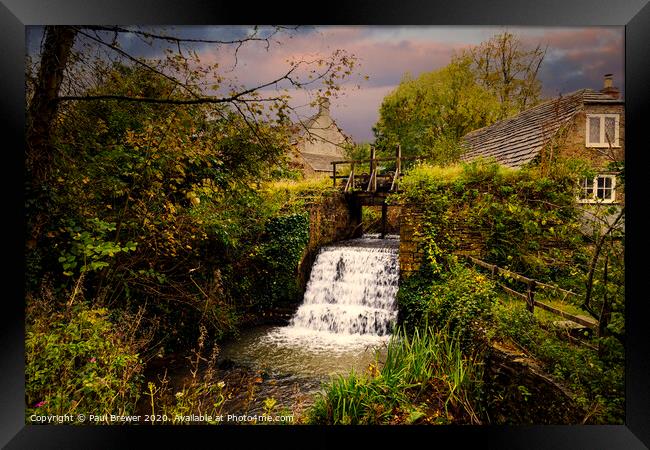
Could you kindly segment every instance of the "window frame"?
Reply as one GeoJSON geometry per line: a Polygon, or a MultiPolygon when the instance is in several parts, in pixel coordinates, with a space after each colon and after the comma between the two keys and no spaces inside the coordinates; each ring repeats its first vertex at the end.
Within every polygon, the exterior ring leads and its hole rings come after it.
{"type": "Polygon", "coordinates": [[[578,203],[593,204],[607,204],[618,203],[616,192],[616,185],[617,173],[606,172],[608,173],[599,173],[592,178],[591,189],[592,191],[591,198],[584,198],[585,191],[584,180],[589,178],[585,177],[581,178],[579,182],[580,190],[580,196],[577,201],[578,203]],[[598,179],[601,177],[607,178],[611,179],[611,192],[612,194],[611,199],[601,199],[597,197],[598,189],[598,179]]]}
{"type": "Polygon", "coordinates": [[[612,148],[620,148],[619,138],[620,134],[620,114],[614,113],[597,113],[592,114],[586,114],[586,123],[585,146],[591,148],[608,148],[609,145],[605,136],[605,122],[606,118],[614,118],[615,122],[615,135],[612,144],[612,148]],[[600,121],[600,142],[590,142],[590,118],[598,118],[600,121]]]}

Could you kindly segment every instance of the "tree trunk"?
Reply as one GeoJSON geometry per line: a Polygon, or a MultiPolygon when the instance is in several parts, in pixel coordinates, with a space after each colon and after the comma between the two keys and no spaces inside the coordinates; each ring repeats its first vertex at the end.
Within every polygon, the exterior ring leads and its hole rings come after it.
{"type": "Polygon", "coordinates": [[[47,26],[45,30],[45,42],[41,59],[37,81],[33,97],[29,107],[27,122],[27,167],[33,177],[33,182],[40,181],[46,175],[51,158],[50,143],[50,136],[57,109],[57,99],[64,72],[77,31],[69,27],[55,26],[47,26]]]}
{"type": "Polygon", "coordinates": [[[597,263],[603,246],[608,235],[610,234],[624,214],[624,208],[621,208],[621,211],[614,221],[608,228],[598,241],[589,267],[588,276],[586,283],[586,292],[585,299],[582,305],[582,308],[589,312],[594,318],[599,319],[599,318],[593,310],[590,303],[591,301],[593,285],[593,280],[597,263]]]}
{"type": "MultiPolygon", "coordinates": [[[[69,58],[77,31],[70,27],[64,26],[46,26],[45,31],[45,42],[41,56],[41,60],[34,93],[28,108],[26,138],[26,167],[28,184],[31,188],[28,198],[37,203],[43,193],[51,167],[52,157],[51,135],[57,111],[57,99],[63,78],[65,68],[69,58]]],[[[31,217],[31,238],[27,242],[36,245],[41,227],[39,217],[31,217]]]]}

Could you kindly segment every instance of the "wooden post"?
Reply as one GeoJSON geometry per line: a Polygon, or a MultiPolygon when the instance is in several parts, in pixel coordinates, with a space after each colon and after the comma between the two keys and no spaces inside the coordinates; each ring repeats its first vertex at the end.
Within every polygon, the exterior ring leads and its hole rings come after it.
{"type": "Polygon", "coordinates": [[[527,301],[527,307],[531,314],[535,313],[534,312],[534,310],[535,300],[534,302],[535,284],[536,284],[534,280],[532,280],[528,283],[528,287],[526,295],[527,301]]]}
{"type": "Polygon", "coordinates": [[[386,234],[387,216],[387,205],[385,199],[382,205],[382,219],[381,232],[381,236],[382,240],[384,238],[386,234]]]}
{"type": "Polygon", "coordinates": [[[332,163],[333,169],[333,186],[336,187],[336,163],[332,163]]]}
{"type": "Polygon", "coordinates": [[[390,190],[392,191],[396,190],[399,182],[398,182],[401,172],[401,144],[397,144],[396,155],[396,165],[394,177],[391,186],[390,190]]]}
{"type": "Polygon", "coordinates": [[[350,189],[354,189],[354,178],[355,162],[351,163],[351,170],[346,184],[344,190],[344,192],[349,192],[350,189]]]}
{"type": "Polygon", "coordinates": [[[370,165],[370,177],[367,189],[368,192],[372,192],[376,191],[376,150],[374,146],[371,146],[370,165]]]}

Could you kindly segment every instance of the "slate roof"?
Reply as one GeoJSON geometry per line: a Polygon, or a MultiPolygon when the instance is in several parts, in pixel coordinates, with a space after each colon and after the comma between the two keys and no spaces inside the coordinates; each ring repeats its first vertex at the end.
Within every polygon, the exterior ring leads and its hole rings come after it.
{"type": "Polygon", "coordinates": [[[300,152],[300,154],[304,159],[311,167],[314,171],[325,171],[332,172],[332,166],[331,161],[342,160],[342,157],[338,157],[330,155],[326,155],[310,153],[300,152]]]}
{"type": "Polygon", "coordinates": [[[515,116],[498,122],[494,124],[468,133],[462,139],[462,144],[467,150],[460,158],[464,161],[470,161],[479,158],[493,158],[500,164],[514,168],[518,168],[531,161],[538,155],[543,147],[558,131],[562,126],[570,122],[577,113],[583,110],[585,104],[623,104],[623,101],[590,89],[584,89],[542,103],[515,116]]]}

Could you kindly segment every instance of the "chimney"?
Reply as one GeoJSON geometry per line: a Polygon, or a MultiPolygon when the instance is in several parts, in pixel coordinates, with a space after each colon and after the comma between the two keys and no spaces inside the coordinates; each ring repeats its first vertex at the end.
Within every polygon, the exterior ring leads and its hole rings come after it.
{"type": "Polygon", "coordinates": [[[608,95],[614,99],[619,99],[620,92],[618,88],[613,86],[613,74],[604,74],[604,85],[600,92],[606,95],[608,95]]]}

